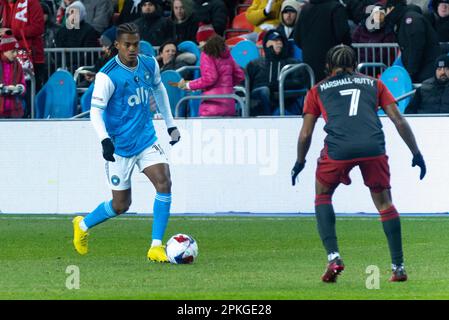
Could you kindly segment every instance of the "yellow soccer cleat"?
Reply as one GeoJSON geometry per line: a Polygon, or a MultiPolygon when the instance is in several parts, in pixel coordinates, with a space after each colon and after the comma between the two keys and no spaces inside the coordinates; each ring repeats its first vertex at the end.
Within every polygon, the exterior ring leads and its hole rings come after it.
{"type": "Polygon", "coordinates": [[[147,254],[147,258],[151,261],[160,262],[169,262],[165,249],[165,246],[161,245],[157,246],[154,246],[150,248],[147,254]]]}
{"type": "Polygon", "coordinates": [[[75,249],[79,254],[83,255],[87,254],[88,250],[88,232],[83,231],[78,224],[83,220],[83,216],[78,216],[73,219],[74,237],[73,242],[75,249]]]}

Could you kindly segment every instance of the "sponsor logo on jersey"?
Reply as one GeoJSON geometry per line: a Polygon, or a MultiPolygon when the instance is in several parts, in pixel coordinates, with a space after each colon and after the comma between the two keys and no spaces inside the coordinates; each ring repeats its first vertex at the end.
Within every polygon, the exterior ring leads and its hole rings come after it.
{"type": "Polygon", "coordinates": [[[131,107],[141,104],[149,104],[150,99],[150,95],[149,90],[146,89],[142,87],[140,87],[136,89],[136,95],[131,95],[128,99],[128,105],[131,107]]]}

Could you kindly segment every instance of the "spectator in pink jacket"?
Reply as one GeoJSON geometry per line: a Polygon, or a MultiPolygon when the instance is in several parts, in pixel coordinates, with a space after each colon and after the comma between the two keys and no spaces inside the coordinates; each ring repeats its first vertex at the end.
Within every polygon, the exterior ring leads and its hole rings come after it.
{"type": "MultiPolygon", "coordinates": [[[[178,85],[179,88],[190,90],[203,90],[203,95],[230,94],[234,92],[233,87],[241,83],[244,79],[244,72],[236,63],[232,57],[229,50],[226,45],[224,38],[218,35],[215,35],[208,39],[203,48],[200,58],[200,65],[201,77],[195,80],[188,82],[181,80],[178,85]]],[[[209,99],[202,102],[199,109],[199,116],[236,116],[235,103],[234,99],[209,99]]]]}
{"type": "Polygon", "coordinates": [[[25,80],[21,65],[17,59],[17,53],[19,46],[18,41],[11,35],[3,35],[0,42],[0,118],[19,118],[23,117],[24,113],[22,102],[25,91],[25,80]]]}

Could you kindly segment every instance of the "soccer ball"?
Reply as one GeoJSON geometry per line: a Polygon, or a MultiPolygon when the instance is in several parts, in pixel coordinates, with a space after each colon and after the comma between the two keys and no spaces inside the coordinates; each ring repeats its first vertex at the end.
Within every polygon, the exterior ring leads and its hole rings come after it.
{"type": "Polygon", "coordinates": [[[193,263],[196,258],[198,254],[198,247],[197,243],[191,236],[184,234],[176,234],[169,239],[166,245],[166,250],[167,256],[170,262],[174,264],[188,264],[193,263]]]}

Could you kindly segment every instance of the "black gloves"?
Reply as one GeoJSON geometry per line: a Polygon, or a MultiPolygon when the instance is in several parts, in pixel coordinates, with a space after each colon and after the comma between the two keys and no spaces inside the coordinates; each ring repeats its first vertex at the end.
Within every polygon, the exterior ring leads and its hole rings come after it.
{"type": "Polygon", "coordinates": [[[115,162],[115,158],[113,156],[115,149],[115,148],[111,139],[109,138],[107,138],[101,141],[101,142],[103,149],[103,155],[104,159],[108,161],[115,162]]]}
{"type": "Polygon", "coordinates": [[[178,127],[172,127],[167,129],[169,136],[170,134],[171,140],[170,142],[169,142],[172,146],[178,142],[179,142],[180,138],[180,134],[177,128],[178,127]]]}
{"type": "Polygon", "coordinates": [[[296,161],[294,166],[292,170],[291,171],[292,181],[292,185],[295,186],[296,180],[299,173],[304,169],[306,161],[303,162],[305,163],[300,163],[296,161]]]}
{"type": "Polygon", "coordinates": [[[425,162],[421,153],[419,151],[417,154],[413,156],[412,165],[412,167],[419,166],[421,170],[420,175],[420,176],[421,181],[424,177],[426,173],[426,167],[425,162]]]}

